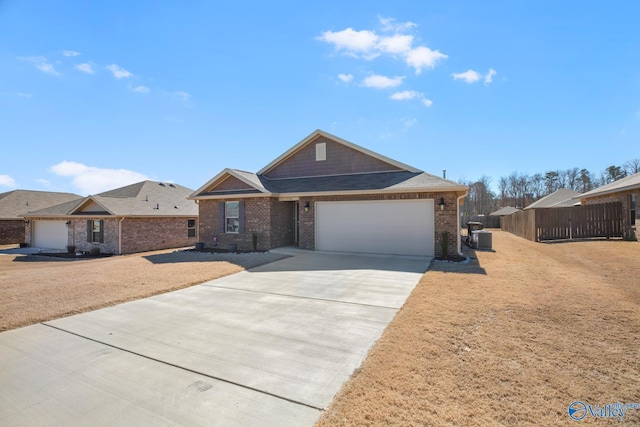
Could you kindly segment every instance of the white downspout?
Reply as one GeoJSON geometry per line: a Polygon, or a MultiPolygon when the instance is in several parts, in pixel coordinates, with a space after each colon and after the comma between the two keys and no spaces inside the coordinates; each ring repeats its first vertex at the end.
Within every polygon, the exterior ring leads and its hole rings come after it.
{"type": "Polygon", "coordinates": [[[461,239],[460,218],[460,201],[468,195],[468,191],[466,191],[463,195],[457,198],[457,233],[456,231],[457,237],[457,246],[458,256],[462,256],[461,243],[461,239]]]}
{"type": "Polygon", "coordinates": [[[122,243],[122,222],[124,221],[125,217],[123,217],[119,220],[118,225],[118,255],[122,255],[122,247],[121,249],[122,243]]]}

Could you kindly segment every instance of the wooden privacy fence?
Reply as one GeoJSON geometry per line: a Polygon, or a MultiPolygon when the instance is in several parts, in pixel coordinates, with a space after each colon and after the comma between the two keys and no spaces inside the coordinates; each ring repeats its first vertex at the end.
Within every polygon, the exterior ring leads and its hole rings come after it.
{"type": "Polygon", "coordinates": [[[623,237],[623,214],[621,202],[559,208],[544,208],[521,211],[501,218],[501,229],[507,231],[524,238],[534,241],[599,237],[623,237]]]}

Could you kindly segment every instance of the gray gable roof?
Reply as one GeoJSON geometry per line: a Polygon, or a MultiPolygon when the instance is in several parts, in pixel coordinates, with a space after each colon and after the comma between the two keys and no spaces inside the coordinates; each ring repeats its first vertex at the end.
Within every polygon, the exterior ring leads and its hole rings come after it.
{"type": "Polygon", "coordinates": [[[80,215],[95,216],[103,215],[139,217],[198,216],[198,208],[195,202],[187,199],[193,190],[176,184],[151,181],[143,181],[138,183],[97,194],[72,203],[67,203],[55,206],[29,214],[29,216],[76,216],[80,215]],[[82,208],[92,203],[98,204],[102,211],[84,212],[82,208]]]}
{"type": "Polygon", "coordinates": [[[245,180],[254,183],[255,190],[240,190],[218,191],[194,193],[191,197],[195,198],[202,197],[222,197],[236,195],[260,195],[311,194],[341,192],[377,192],[382,191],[391,192],[438,191],[463,191],[467,188],[460,184],[423,172],[400,171],[314,177],[279,179],[272,179],[242,171],[229,170],[230,173],[237,174],[241,173],[245,180]]]}
{"type": "Polygon", "coordinates": [[[585,193],[581,194],[579,198],[582,200],[587,199],[592,197],[596,197],[614,193],[623,191],[627,191],[636,189],[640,189],[640,172],[639,172],[600,187],[585,193]]]}
{"type": "Polygon", "coordinates": [[[190,199],[213,198],[223,198],[227,196],[275,196],[326,193],[338,193],[361,192],[365,193],[386,192],[411,192],[464,191],[468,190],[467,186],[427,173],[379,154],[323,131],[317,130],[256,173],[226,168],[190,195],[190,199]],[[358,173],[347,172],[343,169],[342,173],[335,172],[317,176],[291,176],[275,178],[268,178],[268,172],[284,162],[304,147],[313,142],[315,137],[323,137],[357,152],[393,166],[395,170],[381,171],[373,171],[357,170],[358,173]],[[222,184],[230,175],[243,182],[242,188],[234,188],[226,187],[222,184]],[[252,188],[247,190],[246,185],[252,188]]]}
{"type": "Polygon", "coordinates": [[[520,211],[520,209],[514,207],[508,206],[507,206],[489,214],[489,216],[505,216],[510,215],[516,212],[520,211]]]}
{"type": "Polygon", "coordinates": [[[22,219],[22,215],[31,212],[36,211],[66,202],[82,200],[82,196],[70,193],[24,190],[15,190],[0,194],[0,219],[7,220],[15,220],[22,219]]]}
{"type": "Polygon", "coordinates": [[[574,199],[581,194],[580,193],[572,190],[562,188],[540,199],[528,206],[524,208],[525,210],[539,208],[565,207],[574,205],[576,201],[574,199]]]}

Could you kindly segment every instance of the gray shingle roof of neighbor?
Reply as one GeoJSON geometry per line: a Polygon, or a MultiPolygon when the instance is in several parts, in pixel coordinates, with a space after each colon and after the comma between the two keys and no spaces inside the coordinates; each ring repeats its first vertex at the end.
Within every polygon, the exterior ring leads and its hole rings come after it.
{"type": "Polygon", "coordinates": [[[524,208],[525,210],[539,208],[565,207],[574,205],[577,201],[574,199],[582,193],[567,189],[562,188],[540,199],[528,206],[524,208]]]}
{"type": "Polygon", "coordinates": [[[119,216],[144,217],[183,216],[198,216],[198,206],[193,200],[186,200],[193,190],[176,184],[151,181],[143,181],[138,183],[111,190],[84,198],[78,201],[66,203],[28,214],[32,216],[108,215],[119,216]],[[102,212],[82,212],[82,205],[93,202],[105,210],[102,212]]]}
{"type": "Polygon", "coordinates": [[[508,206],[507,206],[489,214],[489,216],[505,216],[510,215],[516,212],[520,211],[520,209],[514,207],[508,206]]]}
{"type": "Polygon", "coordinates": [[[605,185],[580,195],[579,199],[583,200],[588,198],[600,196],[618,192],[636,189],[640,189],[640,172],[634,174],[605,185]]]}
{"type": "Polygon", "coordinates": [[[24,190],[14,190],[0,194],[0,219],[7,220],[13,220],[22,219],[22,215],[34,211],[40,210],[48,207],[75,200],[81,200],[82,196],[70,193],[24,190]]]}

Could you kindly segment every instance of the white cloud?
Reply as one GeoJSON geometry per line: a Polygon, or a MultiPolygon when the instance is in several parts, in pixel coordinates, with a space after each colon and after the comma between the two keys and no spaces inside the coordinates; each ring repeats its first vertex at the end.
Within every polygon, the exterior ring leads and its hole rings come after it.
{"type": "Polygon", "coordinates": [[[423,95],[419,92],[411,90],[407,90],[405,91],[397,92],[391,95],[389,99],[396,100],[411,100],[422,96],[423,95]]]}
{"type": "Polygon", "coordinates": [[[396,76],[392,78],[381,75],[373,75],[364,79],[363,83],[365,87],[368,87],[380,89],[396,87],[402,84],[405,77],[403,76],[396,76]]]}
{"type": "Polygon", "coordinates": [[[115,64],[110,65],[105,68],[112,72],[113,76],[117,79],[128,78],[135,76],[134,75],[125,69],[115,64]]]}
{"type": "Polygon", "coordinates": [[[132,89],[134,92],[145,93],[149,93],[151,89],[145,86],[134,86],[136,87],[131,87],[131,91],[132,89]]]}
{"type": "Polygon", "coordinates": [[[423,93],[417,91],[409,90],[397,92],[391,95],[389,99],[400,101],[419,99],[426,107],[431,107],[433,103],[431,100],[427,99],[423,93]]]}
{"type": "Polygon", "coordinates": [[[89,63],[83,63],[75,65],[75,69],[84,73],[90,74],[94,74],[95,72],[93,64],[89,63]]]}
{"type": "Polygon", "coordinates": [[[35,65],[37,69],[45,73],[57,76],[61,74],[56,71],[54,65],[48,62],[46,58],[42,56],[32,56],[30,57],[20,57],[19,59],[29,62],[35,65]]]}
{"type": "Polygon", "coordinates": [[[0,175],[0,186],[12,188],[16,186],[16,183],[14,179],[8,175],[0,175]]]}
{"type": "Polygon", "coordinates": [[[413,46],[414,36],[405,33],[418,26],[412,22],[397,23],[394,18],[386,18],[378,16],[383,32],[394,32],[388,36],[381,36],[372,30],[363,30],[357,31],[350,27],[341,31],[326,31],[315,39],[332,44],[336,50],[353,57],[371,60],[383,54],[392,56],[401,59],[409,66],[415,69],[416,74],[420,74],[424,68],[434,68],[438,62],[449,57],[438,50],[433,50],[426,46],[413,46]]]}
{"type": "Polygon", "coordinates": [[[67,50],[63,50],[65,51],[62,51],[62,55],[68,57],[73,57],[81,55],[81,53],[76,51],[67,50]]]}
{"type": "Polygon", "coordinates": [[[51,183],[49,180],[43,179],[36,179],[36,183],[37,182],[46,188],[50,188],[51,187],[51,183]]]}
{"type": "Polygon", "coordinates": [[[191,98],[191,94],[188,93],[184,91],[176,91],[173,93],[174,97],[175,97],[185,102],[189,101],[191,98]]]}
{"type": "Polygon", "coordinates": [[[410,21],[402,23],[397,23],[395,18],[388,17],[386,18],[378,16],[379,21],[383,26],[383,31],[388,31],[403,32],[412,29],[418,25],[410,21]]]}
{"type": "Polygon", "coordinates": [[[409,35],[396,34],[389,37],[384,37],[380,39],[376,46],[379,49],[383,52],[394,54],[406,53],[411,50],[411,48],[413,41],[413,36],[409,35]]]}
{"type": "Polygon", "coordinates": [[[95,194],[127,185],[148,179],[144,174],[124,169],[111,169],[94,167],[71,161],[64,161],[51,167],[50,171],[57,175],[67,177],[72,177],[72,184],[84,194],[95,194]]]}
{"type": "Polygon", "coordinates": [[[453,73],[452,75],[455,81],[456,80],[462,80],[469,84],[478,81],[481,77],[479,73],[477,71],[469,69],[469,70],[459,73],[453,73]]]}
{"type": "Polygon", "coordinates": [[[405,62],[416,70],[416,74],[420,74],[423,68],[429,68],[433,69],[438,62],[447,58],[449,56],[437,50],[432,50],[425,46],[419,46],[405,53],[405,62]]]}
{"type": "Polygon", "coordinates": [[[494,76],[498,73],[493,69],[491,67],[485,77],[484,81],[484,85],[488,85],[488,84],[492,83],[493,79],[493,75],[494,76]]]}
{"type": "Polygon", "coordinates": [[[30,93],[16,92],[16,94],[17,96],[29,99],[33,97],[34,96],[30,93]]]}
{"type": "Polygon", "coordinates": [[[327,31],[317,38],[318,39],[333,44],[337,50],[343,50],[354,53],[366,53],[373,50],[379,38],[374,32],[368,30],[356,31],[352,28],[348,28],[339,32],[327,31]]]}
{"type": "Polygon", "coordinates": [[[351,82],[353,79],[353,75],[351,74],[339,74],[338,77],[342,82],[347,83],[351,82]]]}

